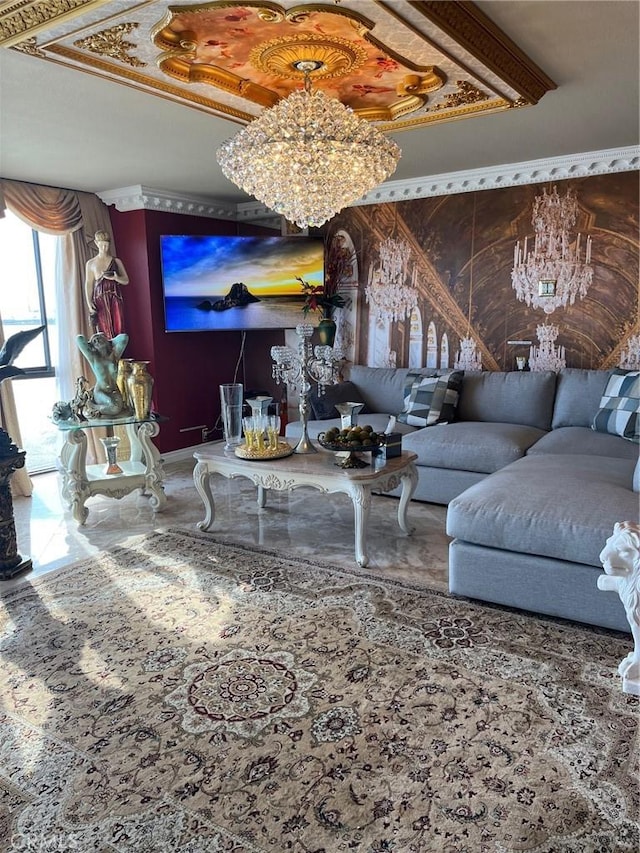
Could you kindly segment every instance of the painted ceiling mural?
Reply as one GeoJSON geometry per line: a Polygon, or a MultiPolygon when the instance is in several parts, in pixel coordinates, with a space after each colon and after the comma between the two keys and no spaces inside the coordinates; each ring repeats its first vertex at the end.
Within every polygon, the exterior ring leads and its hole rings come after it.
{"type": "Polygon", "coordinates": [[[219,0],[183,5],[169,5],[163,0],[146,0],[136,3],[120,0],[16,0],[0,4],[0,45],[46,61],[50,61],[244,124],[303,85],[304,75],[297,65],[304,60],[321,66],[309,73],[313,85],[350,106],[361,117],[392,131],[534,106],[556,84],[472,3],[396,0],[391,4],[362,0],[319,3],[314,0],[300,0],[292,6],[267,0],[219,0]]]}
{"type": "Polygon", "coordinates": [[[380,365],[452,367],[464,338],[475,340],[484,370],[515,370],[517,356],[527,358],[526,368],[536,369],[531,348],[540,348],[542,338],[551,334],[554,353],[561,355],[567,367],[603,369],[618,366],[639,366],[628,359],[633,348],[638,359],[640,344],[639,194],[637,173],[626,172],[537,185],[529,185],[347,209],[331,222],[327,235],[343,230],[354,244],[361,285],[351,291],[357,304],[353,353],[356,362],[380,365]],[[554,185],[561,199],[568,191],[576,194],[577,214],[572,241],[581,233],[581,256],[584,262],[587,237],[591,237],[590,253],[591,281],[586,292],[565,307],[535,307],[519,300],[511,280],[516,245],[533,244],[532,212],[536,199],[544,192],[551,195],[554,185]],[[408,243],[409,257],[405,278],[416,304],[413,316],[396,320],[377,317],[366,295],[367,284],[378,267],[380,244],[387,237],[408,243]],[[436,336],[428,352],[428,332],[436,336]]]}

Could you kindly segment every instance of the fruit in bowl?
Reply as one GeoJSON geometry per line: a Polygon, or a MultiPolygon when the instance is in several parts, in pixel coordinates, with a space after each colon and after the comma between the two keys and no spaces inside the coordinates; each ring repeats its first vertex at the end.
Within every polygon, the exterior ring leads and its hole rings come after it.
{"type": "Polygon", "coordinates": [[[356,426],[340,429],[336,427],[332,427],[319,435],[318,439],[321,445],[329,447],[329,449],[340,450],[372,450],[378,447],[382,443],[381,436],[369,425],[356,426]]]}

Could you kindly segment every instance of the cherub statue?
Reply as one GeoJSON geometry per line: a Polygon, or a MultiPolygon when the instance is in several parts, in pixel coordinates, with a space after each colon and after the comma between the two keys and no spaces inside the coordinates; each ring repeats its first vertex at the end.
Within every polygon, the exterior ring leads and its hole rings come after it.
{"type": "Polygon", "coordinates": [[[629,521],[615,523],[613,535],[608,539],[599,557],[603,565],[605,574],[598,577],[597,585],[600,590],[612,590],[617,591],[623,604],[630,627],[634,643],[634,649],[621,662],[617,670],[622,679],[622,688],[624,692],[640,696],[640,525],[629,521]]]}

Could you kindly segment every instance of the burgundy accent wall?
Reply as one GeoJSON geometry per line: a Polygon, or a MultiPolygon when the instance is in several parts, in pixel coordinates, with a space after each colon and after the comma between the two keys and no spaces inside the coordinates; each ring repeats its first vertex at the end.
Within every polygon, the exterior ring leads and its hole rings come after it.
{"type": "MultiPolygon", "coordinates": [[[[126,330],[130,338],[124,357],[150,361],[149,371],[154,378],[153,406],[155,411],[169,418],[162,426],[156,443],[160,451],[165,452],[201,444],[201,429],[190,429],[204,425],[210,430],[220,420],[219,384],[233,381],[242,346],[242,334],[236,331],[222,332],[165,332],[161,274],[160,235],[165,234],[265,234],[265,229],[249,226],[239,226],[234,222],[145,210],[122,212],[110,208],[116,252],[125,265],[130,282],[123,290],[126,330]]],[[[247,388],[264,388],[270,377],[270,346],[284,341],[283,332],[261,332],[246,333],[244,353],[235,378],[247,388]],[[247,370],[247,365],[256,365],[255,371],[247,370]]],[[[219,438],[222,434],[219,429],[211,438],[219,438]]]]}
{"type": "MultiPolygon", "coordinates": [[[[559,325],[558,343],[566,348],[567,367],[609,368],[615,366],[632,335],[640,334],[639,228],[638,173],[632,172],[554,182],[563,194],[570,184],[576,189],[580,208],[578,229],[593,238],[594,281],[586,298],[547,316],[517,300],[510,282],[515,241],[528,235],[532,239],[531,214],[534,197],[541,192],[542,185],[529,185],[346,209],[321,230],[328,239],[340,228],[348,233],[356,249],[360,283],[353,336],[357,343],[355,361],[364,365],[369,359],[368,337],[376,330],[363,294],[370,275],[378,263],[379,242],[386,236],[396,233],[411,241],[417,273],[418,317],[421,327],[419,363],[427,363],[427,331],[432,327],[437,351],[435,366],[452,366],[462,336],[471,333],[481,346],[484,370],[514,370],[514,356],[529,351],[511,346],[508,341],[526,339],[536,343],[537,326],[546,321],[559,325]],[[447,365],[442,350],[443,339],[448,342],[447,365]]],[[[124,356],[148,360],[154,380],[154,409],[169,418],[157,440],[162,452],[201,444],[202,432],[188,428],[220,424],[219,384],[237,379],[249,390],[265,391],[279,401],[283,390],[272,381],[270,347],[284,343],[284,332],[271,331],[229,332],[165,333],[159,238],[161,234],[273,234],[272,230],[206,218],[152,211],[120,212],[110,209],[117,254],[124,261],[131,283],[123,290],[126,327],[131,339],[124,356]]],[[[382,347],[384,358],[391,352],[398,367],[410,364],[411,323],[404,319],[391,324],[382,347]]],[[[221,438],[220,428],[210,437],[221,438]]]]}

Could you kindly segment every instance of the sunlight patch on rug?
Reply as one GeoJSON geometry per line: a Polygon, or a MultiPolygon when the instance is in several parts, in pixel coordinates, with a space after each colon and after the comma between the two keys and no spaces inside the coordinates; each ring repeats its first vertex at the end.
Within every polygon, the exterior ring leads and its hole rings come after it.
{"type": "Polygon", "coordinates": [[[0,616],[0,848],[4,851],[125,851],[133,853],[341,853],[474,853],[508,851],[602,853],[638,850],[638,698],[621,694],[616,668],[630,642],[623,636],[455,600],[445,596],[251,548],[220,544],[207,535],[169,529],[1,594],[0,616]]]}

